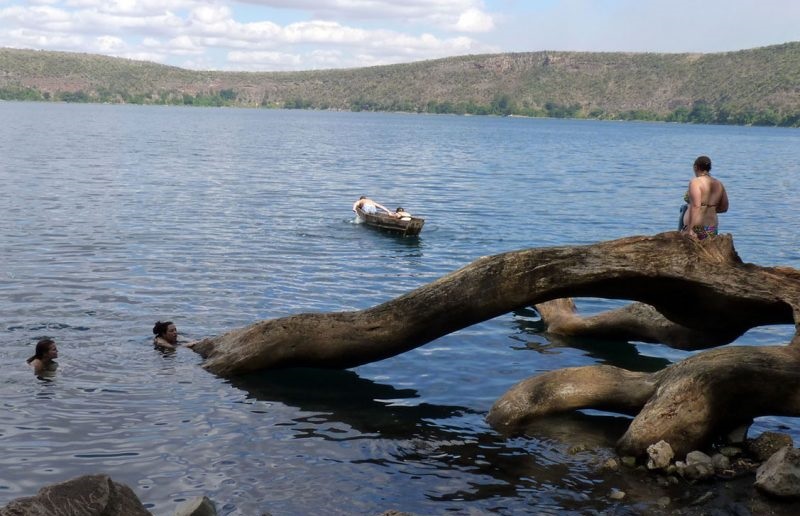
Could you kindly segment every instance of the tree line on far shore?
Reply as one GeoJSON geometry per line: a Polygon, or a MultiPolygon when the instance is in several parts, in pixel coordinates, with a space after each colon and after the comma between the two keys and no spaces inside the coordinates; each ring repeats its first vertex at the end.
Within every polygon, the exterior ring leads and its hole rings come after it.
{"type": "MultiPolygon", "coordinates": [[[[665,115],[641,109],[612,113],[597,108],[587,111],[579,104],[565,105],[547,101],[541,108],[517,104],[506,95],[499,95],[487,105],[475,102],[429,101],[423,104],[394,101],[386,103],[359,97],[350,102],[349,111],[395,112],[437,114],[513,116],[549,118],[563,118],[636,121],[657,121],[683,123],[788,127],[800,127],[800,113],[781,114],[771,109],[762,110],[750,109],[738,110],[725,107],[715,107],[699,100],[690,108],[682,106],[665,115]]],[[[0,100],[33,101],[51,101],[73,103],[98,103],[156,105],[178,105],[208,107],[238,107],[242,105],[236,102],[236,94],[231,88],[214,93],[193,95],[185,93],[134,94],[103,92],[60,92],[52,94],[31,88],[7,88],[0,88],[0,100]]],[[[252,107],[282,109],[339,110],[329,104],[294,98],[282,103],[265,101],[252,107]]]]}
{"type": "Polygon", "coordinates": [[[702,54],[555,52],[550,51],[464,56],[366,68],[288,72],[230,72],[189,70],[160,64],[97,55],[0,48],[0,100],[157,105],[169,105],[391,112],[658,121],[688,123],[800,127],[800,41],[734,52],[702,54]]]}

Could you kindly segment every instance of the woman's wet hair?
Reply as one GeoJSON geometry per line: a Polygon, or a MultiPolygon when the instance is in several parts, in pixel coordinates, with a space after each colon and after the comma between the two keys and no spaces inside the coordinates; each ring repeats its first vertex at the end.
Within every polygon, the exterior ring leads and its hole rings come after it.
{"type": "Polygon", "coordinates": [[[405,211],[402,207],[398,207],[396,210],[396,212],[400,212],[405,211]]]}
{"type": "Polygon", "coordinates": [[[49,338],[43,338],[37,342],[35,349],[35,355],[27,359],[27,363],[31,363],[34,359],[42,359],[45,354],[49,352],[51,346],[55,344],[55,341],[49,338]]]}
{"type": "Polygon", "coordinates": [[[168,327],[174,323],[172,321],[160,322],[162,321],[157,321],[154,326],[152,331],[154,335],[158,336],[162,336],[166,334],[168,327]]]}
{"type": "Polygon", "coordinates": [[[710,158],[707,156],[700,156],[695,160],[694,165],[698,170],[710,172],[712,167],[710,158]]]}

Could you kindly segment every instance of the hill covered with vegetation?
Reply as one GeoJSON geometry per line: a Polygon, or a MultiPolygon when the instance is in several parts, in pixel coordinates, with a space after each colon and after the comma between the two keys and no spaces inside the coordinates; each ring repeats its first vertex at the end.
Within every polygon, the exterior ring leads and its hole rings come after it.
{"type": "Polygon", "coordinates": [[[482,114],[669,121],[707,123],[800,126],[800,41],[792,43],[726,53],[694,54],[561,52],[550,51],[462,56],[413,63],[350,69],[291,72],[230,72],[194,71],[147,62],[95,55],[32,50],[0,49],[0,99],[87,102],[420,112],[427,113],[482,114]]]}

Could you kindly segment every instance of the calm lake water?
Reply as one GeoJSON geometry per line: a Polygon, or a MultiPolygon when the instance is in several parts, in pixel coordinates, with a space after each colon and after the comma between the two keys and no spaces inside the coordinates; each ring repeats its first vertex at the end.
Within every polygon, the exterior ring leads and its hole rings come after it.
{"type": "MultiPolygon", "coordinates": [[[[542,334],[534,311],[520,311],[456,332],[398,357],[346,371],[285,371],[226,381],[205,371],[198,356],[185,348],[166,356],[151,347],[153,322],[172,319],[187,340],[213,335],[260,320],[303,312],[363,309],[405,293],[486,255],[530,247],[579,244],[672,230],[696,155],[711,155],[715,173],[728,187],[732,210],[721,218],[721,231],[734,233],[736,249],[744,261],[800,268],[800,131],[789,129],[421,115],[20,103],[0,102],[0,357],[3,415],[0,425],[0,506],[53,482],[100,471],[131,487],[154,514],[171,514],[185,499],[208,494],[222,514],[377,514],[391,508],[422,514],[589,513],[641,508],[653,501],[653,485],[637,493],[637,483],[598,472],[628,420],[597,412],[549,424],[530,437],[504,440],[483,421],[493,402],[518,380],[560,367],[602,363],[653,371],[690,354],[641,343],[551,342],[542,334]],[[392,207],[401,206],[427,220],[420,238],[396,238],[355,223],[350,205],[362,194],[392,207]],[[43,335],[58,341],[60,369],[50,381],[37,380],[23,363],[43,335]],[[629,492],[623,503],[606,498],[613,486],[629,492]],[[588,444],[588,452],[569,453],[576,444],[588,444]]],[[[737,344],[786,344],[793,332],[789,325],[748,331],[737,344]]],[[[799,419],[763,418],[753,431],[782,430],[800,440],[799,419]]],[[[586,314],[622,305],[620,301],[585,299],[578,306],[586,314]]]]}

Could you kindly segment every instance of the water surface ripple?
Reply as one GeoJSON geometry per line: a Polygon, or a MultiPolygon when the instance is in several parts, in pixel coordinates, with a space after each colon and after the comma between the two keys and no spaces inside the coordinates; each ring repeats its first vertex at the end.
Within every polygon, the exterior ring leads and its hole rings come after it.
{"type": "MultiPolygon", "coordinates": [[[[216,501],[222,514],[304,514],[323,507],[326,514],[376,514],[391,508],[422,514],[521,513],[582,514],[615,510],[605,495],[620,482],[596,471],[627,422],[611,415],[579,415],[547,425],[525,437],[506,439],[490,430],[483,419],[494,400],[518,380],[555,368],[600,363],[654,371],[689,354],[654,345],[550,342],[542,333],[534,312],[521,310],[451,334],[403,355],[348,371],[291,370],[225,380],[204,372],[196,355],[184,349],[168,355],[152,349],[149,332],[155,320],[173,319],[187,340],[215,334],[262,319],[304,312],[363,309],[405,293],[486,255],[530,247],[581,244],[672,229],[695,156],[709,153],[731,196],[731,212],[721,219],[745,262],[799,267],[800,149],[797,130],[479,117],[20,103],[0,102],[0,182],[0,313],[3,420],[0,424],[0,505],[76,475],[103,472],[132,487],[154,514],[171,514],[182,501],[204,494],[216,501]],[[355,223],[349,206],[362,193],[427,218],[420,238],[394,238],[355,223]],[[50,380],[36,380],[23,364],[37,339],[47,335],[59,341],[61,370],[50,380]],[[568,453],[577,442],[590,445],[587,452],[568,453]]],[[[753,329],[738,342],[751,345],[786,343],[793,330],[788,326],[753,329]]],[[[759,428],[787,430],[800,440],[797,420],[764,417],[759,428]]],[[[579,300],[584,314],[619,306],[621,301],[579,300]]],[[[633,507],[649,499],[632,493],[625,503],[633,507]]]]}

